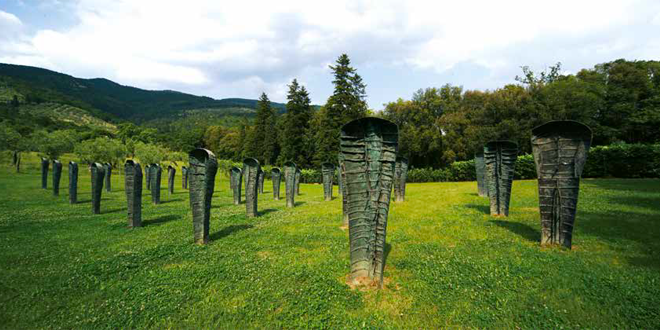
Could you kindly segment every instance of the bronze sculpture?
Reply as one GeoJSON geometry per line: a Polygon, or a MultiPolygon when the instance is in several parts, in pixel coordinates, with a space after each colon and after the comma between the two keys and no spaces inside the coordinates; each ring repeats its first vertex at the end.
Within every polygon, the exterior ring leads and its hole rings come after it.
{"type": "Polygon", "coordinates": [[[407,177],[408,165],[408,159],[404,157],[397,157],[396,163],[394,187],[395,199],[396,202],[401,202],[405,201],[405,194],[407,177]]]}
{"type": "Polygon", "coordinates": [[[142,222],[141,216],[142,196],[142,178],[143,176],[140,164],[131,160],[127,160],[125,163],[125,169],[124,173],[125,179],[125,190],[127,202],[128,218],[128,228],[140,227],[142,222]]]}
{"type": "Polygon", "coordinates": [[[295,207],[295,193],[296,177],[297,167],[295,163],[291,161],[287,161],[289,162],[284,163],[285,186],[286,198],[286,203],[287,207],[295,207]]]}
{"type": "Polygon", "coordinates": [[[273,197],[275,201],[279,200],[280,192],[281,175],[281,171],[280,169],[275,167],[276,168],[272,168],[271,172],[271,176],[273,187],[273,197]]]}
{"type": "Polygon", "coordinates": [[[230,185],[232,189],[233,193],[233,197],[234,205],[239,205],[241,202],[242,174],[242,170],[237,167],[232,167],[231,170],[230,180],[231,184],[230,185]]]}
{"type": "Polygon", "coordinates": [[[218,166],[216,157],[210,150],[199,148],[189,152],[189,180],[190,186],[189,190],[190,200],[190,206],[192,211],[194,238],[195,243],[200,244],[207,244],[209,237],[210,215],[212,198],[214,191],[215,178],[218,166]]]}
{"type": "Polygon", "coordinates": [[[486,182],[486,165],[484,157],[483,149],[476,153],[474,163],[475,161],[475,167],[478,189],[478,195],[482,197],[488,196],[488,186],[486,182]]]}
{"type": "Polygon", "coordinates": [[[323,180],[324,200],[327,201],[331,201],[333,193],[333,180],[335,169],[334,163],[327,162],[322,164],[322,174],[323,180]]]}
{"type": "Polygon", "coordinates": [[[50,163],[46,158],[42,158],[41,161],[42,184],[42,189],[47,189],[47,182],[49,167],[49,163],[50,163]]]}
{"type": "Polygon", "coordinates": [[[350,278],[353,283],[358,283],[363,279],[370,279],[382,287],[387,222],[390,199],[394,177],[395,164],[398,144],[398,128],[394,123],[380,118],[368,117],[352,121],[342,126],[340,138],[340,149],[344,159],[344,167],[349,223],[351,270],[350,278]]]}
{"type": "Polygon", "coordinates": [[[148,164],[145,166],[144,173],[146,179],[145,181],[147,190],[151,191],[151,166],[152,165],[148,164]]]}
{"type": "Polygon", "coordinates": [[[339,162],[338,175],[340,183],[340,189],[342,196],[342,206],[343,222],[343,226],[348,226],[348,209],[347,202],[348,202],[346,190],[345,164],[343,155],[340,151],[338,158],[339,162]]]}
{"type": "Polygon", "coordinates": [[[261,170],[260,165],[257,159],[253,158],[246,158],[243,163],[243,175],[245,178],[245,189],[246,209],[246,213],[247,217],[254,217],[258,216],[258,174],[261,170]]]}
{"type": "Polygon", "coordinates": [[[182,166],[181,170],[182,176],[182,189],[188,189],[188,169],[186,166],[182,166]]]}
{"type": "Polygon", "coordinates": [[[68,172],[69,178],[69,200],[70,204],[74,204],[77,203],[77,193],[78,171],[78,164],[72,161],[70,161],[68,166],[69,170],[68,172]]]}
{"type": "Polygon", "coordinates": [[[162,171],[162,167],[158,164],[151,164],[149,176],[150,176],[151,191],[151,195],[152,203],[156,205],[160,204],[160,191],[162,171]]]}
{"type": "Polygon", "coordinates": [[[259,167],[258,178],[258,192],[261,194],[263,194],[264,190],[264,179],[265,175],[264,171],[260,168],[259,167]]]}
{"type": "Polygon", "coordinates": [[[585,165],[592,138],[592,131],[587,125],[574,121],[552,121],[532,129],[531,140],[538,178],[539,204],[541,219],[541,245],[558,244],[570,249],[572,245],[572,234],[574,226],[578,202],[580,178],[585,165]]]}
{"type": "Polygon", "coordinates": [[[111,192],[111,180],[112,168],[111,164],[107,163],[106,163],[102,166],[104,166],[105,176],[105,187],[107,192],[111,192]]]}
{"type": "Polygon", "coordinates": [[[487,172],[487,181],[490,200],[490,214],[508,216],[511,191],[514,174],[515,163],[517,159],[518,148],[516,143],[509,141],[491,141],[486,144],[484,148],[484,156],[487,172]]]}
{"type": "Polygon", "coordinates": [[[100,205],[103,187],[105,173],[103,164],[98,163],[92,163],[91,166],[92,193],[92,210],[93,214],[100,214],[100,205]]]}
{"type": "Polygon", "coordinates": [[[300,188],[301,176],[301,172],[300,168],[296,167],[295,180],[295,191],[296,195],[300,195],[300,188]]]}
{"type": "Polygon", "coordinates": [[[170,165],[168,167],[168,194],[170,195],[174,194],[174,186],[176,171],[176,169],[170,165]]]}
{"type": "Polygon", "coordinates": [[[53,160],[53,175],[52,179],[53,189],[53,195],[55,196],[59,196],[59,189],[62,170],[62,165],[60,161],[58,160],[53,160]]]}

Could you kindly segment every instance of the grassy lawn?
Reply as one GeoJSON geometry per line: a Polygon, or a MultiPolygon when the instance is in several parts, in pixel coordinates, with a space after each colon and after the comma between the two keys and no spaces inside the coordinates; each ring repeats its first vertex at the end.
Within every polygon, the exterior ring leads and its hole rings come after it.
{"type": "Polygon", "coordinates": [[[167,195],[165,174],[162,183],[162,205],[152,206],[147,190],[143,191],[143,228],[127,229],[123,175],[113,172],[113,193],[103,192],[102,215],[91,215],[89,171],[80,167],[79,204],[68,205],[67,167],[64,163],[60,197],[41,189],[38,171],[26,165],[27,173],[15,174],[5,165],[0,172],[0,327],[12,329],[31,328],[289,328],[308,327],[427,328],[450,327],[513,328],[660,328],[660,180],[583,180],[572,251],[539,247],[540,229],[536,181],[515,181],[509,218],[488,216],[488,200],[477,196],[476,182],[409,184],[405,203],[391,203],[387,241],[386,284],[381,291],[353,291],[344,283],[349,269],[348,232],[341,229],[341,198],[324,203],[321,185],[302,185],[294,210],[285,208],[284,187],[281,201],[273,201],[271,181],[265,182],[265,194],[259,196],[260,218],[246,219],[244,205],[234,207],[227,177],[218,174],[211,218],[211,243],[205,246],[194,245],[187,191],[181,190],[179,172],[174,196],[167,195]]]}

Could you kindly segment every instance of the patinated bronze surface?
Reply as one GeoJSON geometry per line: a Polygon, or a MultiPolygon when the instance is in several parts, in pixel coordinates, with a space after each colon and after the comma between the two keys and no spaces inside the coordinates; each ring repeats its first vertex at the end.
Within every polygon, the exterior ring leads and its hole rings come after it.
{"type": "Polygon", "coordinates": [[[231,172],[230,180],[231,182],[231,186],[233,193],[234,206],[235,205],[239,205],[241,202],[242,179],[242,171],[240,168],[236,167],[232,167],[231,172]]]}
{"type": "Polygon", "coordinates": [[[358,282],[365,278],[371,279],[381,285],[383,276],[387,221],[394,174],[398,142],[398,129],[395,124],[383,119],[370,117],[358,119],[348,123],[341,128],[340,145],[344,159],[346,192],[348,203],[351,268],[351,281],[358,282]]]}
{"type": "Polygon", "coordinates": [[[401,202],[405,201],[405,194],[407,177],[408,165],[408,159],[404,157],[397,157],[396,163],[394,187],[395,199],[396,202],[401,202]]]}
{"type": "Polygon", "coordinates": [[[169,167],[168,165],[168,194],[170,195],[174,194],[174,187],[175,181],[176,169],[170,165],[169,167]]]}
{"type": "Polygon", "coordinates": [[[486,165],[483,151],[475,153],[475,168],[478,187],[478,195],[482,197],[488,196],[488,186],[486,183],[486,165]]]}
{"type": "Polygon", "coordinates": [[[111,192],[111,182],[112,168],[111,164],[107,163],[104,163],[103,166],[104,166],[105,176],[105,187],[107,192],[111,192]]]}
{"type": "Polygon", "coordinates": [[[160,192],[162,172],[162,167],[158,164],[150,164],[150,173],[151,195],[152,203],[156,205],[160,203],[160,192]]]}
{"type": "Polygon", "coordinates": [[[62,170],[62,165],[60,161],[58,160],[53,160],[53,175],[52,179],[53,189],[53,195],[55,196],[59,196],[59,192],[60,182],[62,170]]]}
{"type": "Polygon", "coordinates": [[[41,160],[41,164],[42,184],[42,189],[47,189],[47,183],[49,167],[49,163],[50,163],[46,158],[42,158],[41,160]]]}
{"type": "Polygon", "coordinates": [[[151,165],[149,164],[145,166],[144,174],[146,178],[145,183],[146,181],[146,186],[147,190],[151,191],[151,165]]]}
{"type": "Polygon", "coordinates": [[[143,176],[140,164],[131,160],[127,160],[125,163],[124,176],[125,174],[125,190],[127,202],[128,218],[128,228],[140,227],[142,223],[141,219],[142,193],[142,180],[143,176]]]}
{"type": "Polygon", "coordinates": [[[295,179],[295,191],[296,195],[300,195],[300,190],[301,176],[301,172],[300,168],[296,168],[295,179]]]}
{"type": "Polygon", "coordinates": [[[579,193],[580,178],[585,165],[592,138],[592,131],[587,125],[574,121],[552,121],[533,129],[531,138],[533,153],[537,171],[539,195],[539,205],[541,217],[541,245],[558,244],[570,249],[572,245],[572,232],[574,227],[579,193]]]}
{"type": "Polygon", "coordinates": [[[278,168],[273,168],[271,171],[271,176],[273,187],[273,196],[274,200],[279,200],[280,192],[281,174],[281,170],[278,168]]]}
{"type": "Polygon", "coordinates": [[[295,207],[295,197],[296,175],[297,167],[294,162],[289,161],[285,163],[284,162],[286,199],[286,203],[287,207],[295,207]]]}
{"type": "Polygon", "coordinates": [[[339,165],[338,172],[338,176],[340,179],[340,189],[342,196],[342,203],[343,225],[348,227],[348,209],[347,202],[348,202],[346,190],[345,171],[345,164],[343,154],[340,152],[338,155],[339,165]]]}
{"type": "Polygon", "coordinates": [[[260,194],[263,194],[264,190],[264,181],[265,175],[264,171],[260,168],[259,167],[258,178],[258,190],[260,194]]]}
{"type": "Polygon", "coordinates": [[[92,163],[90,169],[91,169],[92,191],[92,210],[93,214],[100,214],[100,205],[103,187],[105,173],[103,164],[98,163],[92,163]]]}
{"type": "Polygon", "coordinates": [[[209,237],[209,228],[212,198],[214,191],[215,178],[218,166],[216,156],[209,150],[200,148],[194,150],[189,153],[189,183],[190,205],[192,212],[194,236],[195,243],[200,244],[207,244],[209,237]]]}
{"type": "Polygon", "coordinates": [[[243,175],[245,178],[245,189],[246,209],[246,213],[247,217],[254,217],[258,216],[258,175],[261,170],[260,165],[257,159],[253,158],[246,158],[243,163],[243,175]]]}
{"type": "Polygon", "coordinates": [[[509,141],[491,141],[486,144],[484,148],[484,155],[487,172],[487,181],[490,200],[490,214],[508,216],[511,190],[514,174],[514,170],[517,157],[518,148],[516,143],[509,141]]]}
{"type": "Polygon", "coordinates": [[[76,204],[77,202],[77,193],[78,171],[78,164],[70,160],[69,164],[68,168],[69,168],[68,172],[69,178],[69,198],[70,204],[76,204]]]}
{"type": "Polygon", "coordinates": [[[182,189],[188,189],[188,169],[186,166],[182,166],[181,170],[182,174],[182,189]]]}
{"type": "Polygon", "coordinates": [[[331,201],[333,193],[333,180],[335,169],[334,163],[327,162],[322,164],[322,176],[323,180],[324,200],[327,201],[331,201]]]}

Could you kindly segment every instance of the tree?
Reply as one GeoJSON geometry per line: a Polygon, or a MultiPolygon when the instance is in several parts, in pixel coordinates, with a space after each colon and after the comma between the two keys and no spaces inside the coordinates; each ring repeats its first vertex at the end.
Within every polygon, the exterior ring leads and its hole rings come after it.
{"type": "Polygon", "coordinates": [[[52,132],[48,132],[44,130],[41,130],[34,133],[32,139],[32,148],[40,153],[41,156],[51,159],[58,159],[60,155],[68,152],[72,152],[75,144],[79,139],[77,132],[70,130],[59,130],[52,132]]]}
{"type": "Polygon", "coordinates": [[[299,85],[297,79],[293,79],[290,85],[288,85],[289,89],[287,96],[286,113],[283,119],[280,141],[281,149],[280,156],[277,162],[282,163],[288,161],[293,161],[299,166],[309,166],[309,152],[307,146],[309,129],[312,110],[311,110],[309,94],[304,86],[299,85]]]}
{"type": "Polygon", "coordinates": [[[271,106],[271,103],[266,93],[263,92],[257,104],[257,110],[255,123],[249,142],[250,146],[248,149],[253,157],[258,159],[263,164],[268,165],[273,163],[276,158],[278,146],[277,147],[276,115],[274,110],[271,106]]]}
{"type": "Polygon", "coordinates": [[[141,163],[145,165],[149,164],[160,163],[165,159],[166,155],[166,150],[163,148],[154,144],[150,144],[139,142],[135,144],[135,156],[141,163]]]}
{"type": "MultiPolygon", "coordinates": [[[[104,163],[110,163],[114,169],[123,162],[126,157],[127,153],[126,147],[124,145],[120,140],[106,137],[99,137],[95,139],[83,141],[76,145],[74,152],[75,152],[81,162],[86,163],[91,163],[95,162],[104,163]]],[[[136,145],[136,153],[138,147],[136,145]]]]}

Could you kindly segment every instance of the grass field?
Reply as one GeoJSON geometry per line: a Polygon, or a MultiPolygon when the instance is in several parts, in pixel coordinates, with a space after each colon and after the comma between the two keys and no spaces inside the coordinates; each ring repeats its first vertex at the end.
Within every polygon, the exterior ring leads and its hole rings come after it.
{"type": "Polygon", "coordinates": [[[406,202],[391,204],[387,239],[386,284],[382,290],[352,290],[344,283],[349,269],[348,232],[341,229],[341,199],[323,202],[322,185],[302,185],[295,209],[285,209],[285,200],[273,201],[269,180],[265,185],[265,194],[259,196],[260,218],[245,219],[245,205],[233,206],[227,178],[218,174],[211,218],[211,243],[203,247],[193,244],[191,216],[188,205],[188,192],[181,189],[178,173],[175,195],[168,196],[164,178],[161,205],[152,206],[147,190],[143,195],[143,228],[127,229],[123,175],[113,174],[113,193],[103,193],[102,215],[91,215],[89,174],[85,166],[80,169],[79,204],[68,205],[66,164],[59,198],[42,189],[37,171],[15,174],[5,165],[0,173],[0,327],[10,329],[33,328],[302,328],[427,328],[450,327],[507,328],[660,328],[660,180],[583,180],[572,250],[539,247],[540,229],[536,181],[515,181],[509,218],[488,216],[488,199],[477,197],[475,182],[408,184],[406,202]]]}

